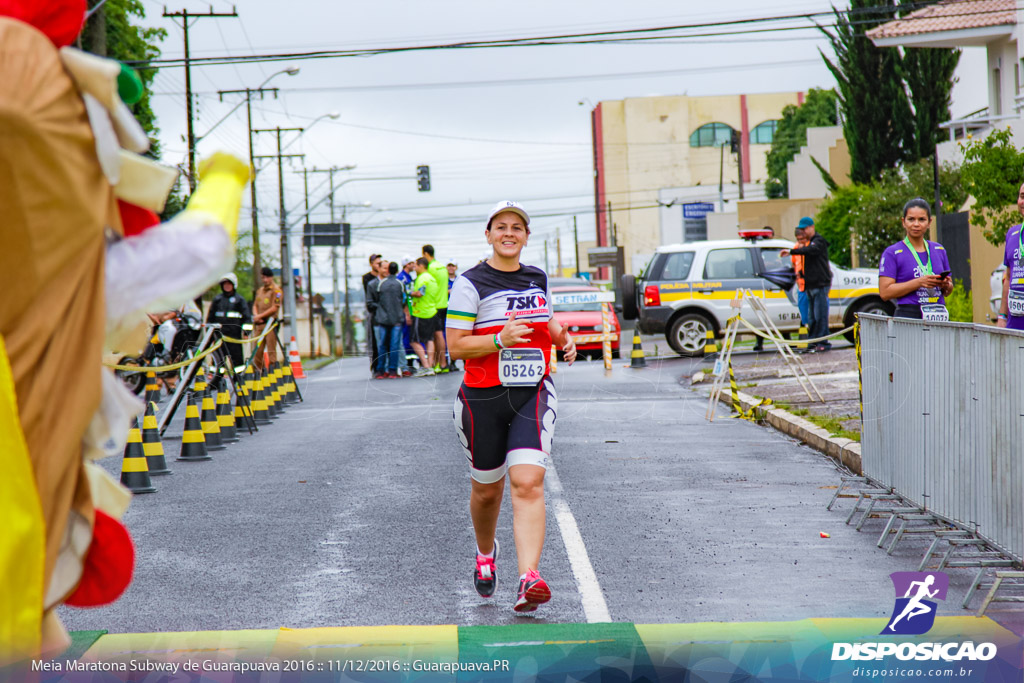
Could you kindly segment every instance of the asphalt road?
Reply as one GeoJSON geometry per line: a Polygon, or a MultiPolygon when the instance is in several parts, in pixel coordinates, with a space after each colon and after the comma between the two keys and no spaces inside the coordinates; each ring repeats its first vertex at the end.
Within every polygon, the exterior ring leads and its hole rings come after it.
{"type": "MultiPolygon", "coordinates": [[[[137,496],[125,518],[137,545],[137,576],[124,597],[108,608],[61,611],[68,628],[126,632],[402,624],[506,624],[524,620],[511,611],[517,579],[508,499],[497,530],[502,544],[496,596],[488,601],[476,595],[472,582],[474,544],[468,512],[469,474],[450,416],[461,373],[431,378],[369,381],[365,360],[352,358],[311,373],[302,385],[305,402],[206,462],[175,462],[181,440],[169,438],[164,443],[173,475],[152,479],[159,492],[137,496]]],[[[548,536],[540,569],[553,590],[553,600],[528,618],[538,622],[629,621],[640,623],[789,620],[810,617],[888,617],[894,601],[889,572],[915,570],[922,548],[906,542],[892,558],[874,547],[877,533],[858,533],[844,524],[848,505],[825,511],[839,476],[829,459],[769,429],[721,415],[711,424],[704,420],[706,400],[688,387],[687,379],[702,365],[680,358],[629,371],[620,360],[607,375],[599,362],[559,365],[556,383],[559,393],[552,476],[548,477],[548,536]]],[[[940,615],[957,615],[966,577],[954,577],[954,593],[940,608],[940,615]]],[[[117,473],[121,463],[109,458],[102,464],[117,473]]],[[[167,433],[180,435],[180,417],[167,433]]]]}

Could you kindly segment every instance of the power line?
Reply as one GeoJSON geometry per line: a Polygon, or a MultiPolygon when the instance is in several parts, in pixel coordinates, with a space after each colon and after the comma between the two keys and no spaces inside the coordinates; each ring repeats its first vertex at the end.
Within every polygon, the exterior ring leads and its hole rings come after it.
{"type": "MultiPolygon", "coordinates": [[[[191,62],[209,65],[217,65],[288,60],[294,61],[314,59],[357,57],[402,53],[445,50],[601,44],[662,41],[666,39],[683,40],[693,38],[811,30],[838,27],[837,23],[819,23],[814,19],[825,16],[845,17],[845,21],[851,25],[879,24],[878,18],[852,20],[851,16],[864,15],[889,15],[931,5],[933,2],[919,2],[896,6],[883,6],[814,12],[656,27],[602,31],[424,45],[413,45],[373,48],[358,48],[241,56],[237,57],[221,56],[194,58],[191,62]],[[808,21],[813,25],[749,28],[758,24],[774,23],[787,21],[808,21]],[[702,33],[678,33],[678,31],[706,30],[702,33]],[[727,27],[736,27],[721,31],[707,30],[727,27]]],[[[134,65],[171,67],[184,65],[180,57],[129,62],[134,65]]],[[[1003,8],[943,14],[943,17],[976,16],[1005,12],[1003,8]]],[[[901,21],[914,21],[923,17],[902,17],[901,21]]]]}
{"type": "MultiPolygon", "coordinates": [[[[309,87],[303,88],[281,88],[282,92],[295,93],[347,92],[365,92],[376,91],[473,88],[492,86],[499,86],[503,87],[581,81],[668,77],[675,76],[757,69],[770,69],[809,64],[821,64],[820,59],[807,59],[771,62],[725,65],[654,71],[622,72],[511,79],[489,79],[485,80],[420,83],[309,87]]],[[[177,92],[162,92],[153,94],[164,96],[182,94],[177,92]]]]}

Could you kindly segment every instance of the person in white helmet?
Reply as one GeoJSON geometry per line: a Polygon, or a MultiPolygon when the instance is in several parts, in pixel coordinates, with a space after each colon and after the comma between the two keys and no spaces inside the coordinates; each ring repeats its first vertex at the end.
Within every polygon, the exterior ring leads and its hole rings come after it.
{"type": "MultiPolygon", "coordinates": [[[[221,325],[221,334],[238,339],[242,338],[243,331],[241,326],[251,323],[251,319],[249,303],[236,291],[237,285],[237,279],[234,273],[227,273],[220,280],[221,293],[214,298],[208,312],[207,323],[221,325]]],[[[244,354],[241,344],[224,342],[234,368],[240,368],[244,363],[244,354]]]]}

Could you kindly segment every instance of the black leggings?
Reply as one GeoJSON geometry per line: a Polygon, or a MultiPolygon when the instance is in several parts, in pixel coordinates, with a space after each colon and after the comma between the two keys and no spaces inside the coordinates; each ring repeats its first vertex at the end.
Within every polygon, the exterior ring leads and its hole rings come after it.
{"type": "Polygon", "coordinates": [[[471,467],[471,477],[482,483],[493,483],[501,479],[509,466],[519,464],[532,464],[546,467],[546,458],[550,453],[556,418],[557,397],[551,377],[546,375],[538,385],[531,387],[509,387],[501,386],[478,388],[461,386],[456,397],[453,415],[458,436],[471,467]]]}

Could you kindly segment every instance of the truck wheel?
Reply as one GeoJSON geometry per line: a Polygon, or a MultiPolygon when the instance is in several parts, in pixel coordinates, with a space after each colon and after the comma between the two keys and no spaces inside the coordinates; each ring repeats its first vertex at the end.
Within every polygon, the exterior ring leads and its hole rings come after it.
{"type": "Polygon", "coordinates": [[[714,332],[714,325],[708,317],[699,313],[687,313],[674,320],[666,334],[667,340],[672,349],[682,356],[691,357],[698,357],[703,356],[706,342],[706,334],[709,330],[714,332]]]}
{"type": "MultiPolygon", "coordinates": [[[[870,299],[857,305],[850,317],[851,324],[856,321],[856,315],[862,313],[892,316],[895,309],[893,305],[880,299],[870,299]]],[[[844,337],[851,343],[855,343],[855,338],[852,330],[844,333],[844,337]]]]}
{"type": "Polygon", "coordinates": [[[622,276],[621,282],[622,309],[623,317],[627,320],[636,320],[639,316],[637,297],[636,279],[635,275],[627,274],[622,276]]]}

